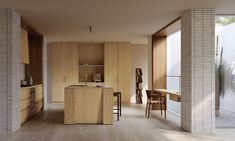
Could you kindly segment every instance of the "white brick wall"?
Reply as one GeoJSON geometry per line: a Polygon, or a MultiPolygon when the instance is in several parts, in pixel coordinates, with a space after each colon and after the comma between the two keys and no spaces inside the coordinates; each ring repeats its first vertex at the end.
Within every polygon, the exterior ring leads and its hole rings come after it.
{"type": "Polygon", "coordinates": [[[20,78],[19,74],[20,58],[20,15],[15,12],[11,9],[0,9],[0,132],[12,132],[20,127],[20,78]]]}
{"type": "Polygon", "coordinates": [[[182,78],[181,82],[182,98],[181,110],[182,114],[181,121],[182,127],[188,131],[194,133],[210,133],[214,132],[215,124],[215,106],[214,108],[215,100],[215,72],[214,41],[215,23],[214,16],[215,18],[214,9],[192,9],[183,13],[182,18],[181,36],[182,48],[181,54],[182,68],[182,78]]]}
{"type": "Polygon", "coordinates": [[[8,13],[7,9],[1,9],[0,12],[0,132],[6,132],[8,128],[7,121],[8,114],[7,113],[7,44],[8,46],[7,37],[8,17],[8,13]]]}

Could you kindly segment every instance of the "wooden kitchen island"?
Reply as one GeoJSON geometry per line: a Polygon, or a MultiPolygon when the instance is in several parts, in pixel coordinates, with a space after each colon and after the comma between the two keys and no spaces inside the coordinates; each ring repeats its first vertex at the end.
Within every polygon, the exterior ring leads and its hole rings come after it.
{"type": "Polygon", "coordinates": [[[94,123],[103,124],[113,124],[113,89],[111,88],[100,87],[90,86],[73,85],[65,88],[64,113],[64,124],[88,123],[96,124],[94,123]]]}

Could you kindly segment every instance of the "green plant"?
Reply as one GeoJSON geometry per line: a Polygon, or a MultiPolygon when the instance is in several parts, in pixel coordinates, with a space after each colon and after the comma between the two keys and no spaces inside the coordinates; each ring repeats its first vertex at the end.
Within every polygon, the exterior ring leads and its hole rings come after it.
{"type": "Polygon", "coordinates": [[[224,97],[226,93],[225,92],[226,89],[225,84],[225,75],[228,74],[228,75],[232,74],[233,68],[230,64],[230,63],[227,62],[223,60],[218,64],[216,64],[216,71],[218,72],[216,72],[219,82],[219,95],[223,97],[224,97]]]}
{"type": "Polygon", "coordinates": [[[235,23],[235,16],[217,16],[216,15],[215,20],[217,24],[222,24],[224,26],[234,23],[235,23]]]}

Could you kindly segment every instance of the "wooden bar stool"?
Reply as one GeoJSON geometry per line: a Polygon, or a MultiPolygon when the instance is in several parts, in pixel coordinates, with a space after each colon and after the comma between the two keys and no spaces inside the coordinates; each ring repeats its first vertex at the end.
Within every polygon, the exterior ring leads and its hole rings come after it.
{"type": "Polygon", "coordinates": [[[114,111],[114,114],[117,114],[117,119],[119,122],[119,116],[121,116],[121,92],[114,92],[113,95],[115,97],[117,97],[117,108],[112,110],[116,110],[118,112],[115,113],[114,111]]]}

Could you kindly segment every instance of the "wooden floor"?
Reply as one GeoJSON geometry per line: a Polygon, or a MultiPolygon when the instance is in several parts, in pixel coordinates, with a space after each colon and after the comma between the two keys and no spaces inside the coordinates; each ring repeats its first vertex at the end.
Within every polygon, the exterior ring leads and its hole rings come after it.
{"type": "Polygon", "coordinates": [[[222,128],[216,129],[216,133],[212,134],[191,134],[187,132],[181,130],[180,125],[180,117],[174,115],[168,112],[168,116],[167,120],[163,119],[160,115],[158,111],[153,112],[150,119],[144,118],[144,113],[145,107],[141,105],[129,105],[123,106],[123,116],[121,117],[119,122],[115,121],[114,125],[90,125],[86,124],[74,125],[63,125],[63,104],[58,104],[56,105],[50,105],[47,111],[41,113],[25,123],[20,129],[15,132],[11,134],[0,134],[0,141],[64,141],[221,141],[235,141],[235,128],[224,129],[222,128]]]}

